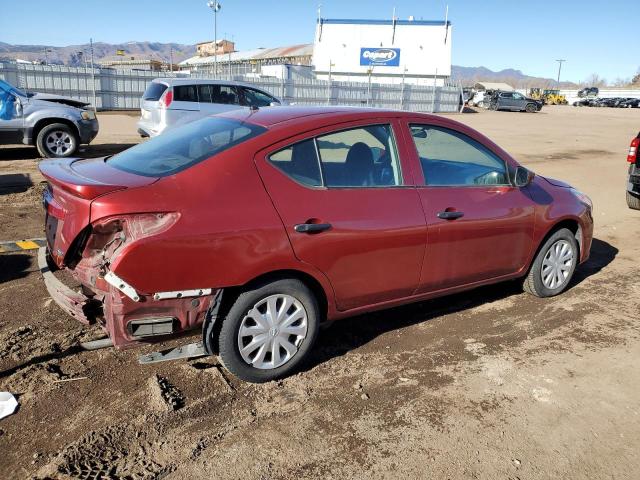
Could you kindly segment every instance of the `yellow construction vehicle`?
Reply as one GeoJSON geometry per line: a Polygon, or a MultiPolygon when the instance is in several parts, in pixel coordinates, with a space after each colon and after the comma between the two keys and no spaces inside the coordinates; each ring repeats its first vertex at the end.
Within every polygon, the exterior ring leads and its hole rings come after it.
{"type": "Polygon", "coordinates": [[[565,105],[568,103],[565,96],[560,94],[560,91],[556,89],[545,89],[542,94],[543,99],[547,105],[565,105]]]}

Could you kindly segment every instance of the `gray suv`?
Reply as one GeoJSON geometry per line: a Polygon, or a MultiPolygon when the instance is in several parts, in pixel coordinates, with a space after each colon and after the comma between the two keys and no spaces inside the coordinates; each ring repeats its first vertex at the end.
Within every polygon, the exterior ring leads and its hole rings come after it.
{"type": "Polygon", "coordinates": [[[150,82],[141,100],[141,117],[137,125],[139,134],[143,137],[153,137],[169,129],[206,116],[242,108],[278,106],[282,103],[279,99],[264,91],[249,84],[231,81],[223,81],[211,79],[194,79],[158,78],[150,82]]]}
{"type": "Polygon", "coordinates": [[[542,101],[529,98],[517,92],[496,91],[492,96],[489,105],[489,109],[495,110],[527,111],[525,112],[533,113],[541,110],[543,105],[542,101]]]}
{"type": "Polygon", "coordinates": [[[36,146],[42,157],[68,157],[74,155],[81,144],[89,144],[98,133],[99,125],[94,111],[85,108],[90,104],[69,98],[55,95],[24,92],[0,79],[0,144],[23,144],[36,146]]]}

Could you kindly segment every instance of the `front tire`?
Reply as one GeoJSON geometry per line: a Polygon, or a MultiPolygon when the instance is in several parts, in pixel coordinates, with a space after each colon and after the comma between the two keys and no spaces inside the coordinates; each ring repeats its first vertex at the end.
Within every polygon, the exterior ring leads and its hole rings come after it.
{"type": "Polygon", "coordinates": [[[527,104],[525,107],[525,111],[528,113],[534,113],[537,111],[537,107],[533,104],[527,104]]]}
{"type": "Polygon", "coordinates": [[[629,208],[636,210],[640,210],[640,197],[636,196],[628,191],[626,193],[626,201],[629,208]]]}
{"type": "Polygon", "coordinates": [[[220,359],[227,370],[237,377],[247,382],[262,383],[290,375],[305,361],[317,337],[320,320],[320,314],[317,300],[309,288],[298,279],[283,279],[276,281],[261,283],[245,291],[239,295],[222,322],[218,342],[220,359]]]}
{"type": "Polygon", "coordinates": [[[564,291],[570,283],[579,259],[579,248],[574,234],[566,228],[562,228],[552,234],[546,241],[538,253],[523,284],[524,290],[538,297],[549,297],[557,295],[564,291]]]}
{"type": "Polygon", "coordinates": [[[69,157],[76,153],[79,143],[79,139],[77,133],[68,125],[60,123],[56,123],[44,126],[38,134],[36,140],[36,146],[41,156],[45,158],[64,158],[69,157]]]}

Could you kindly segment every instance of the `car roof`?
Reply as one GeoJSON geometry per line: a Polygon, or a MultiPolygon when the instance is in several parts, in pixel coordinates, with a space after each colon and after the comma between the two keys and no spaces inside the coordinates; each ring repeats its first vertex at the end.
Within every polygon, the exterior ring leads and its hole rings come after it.
{"type": "Polygon", "coordinates": [[[336,107],[290,106],[279,106],[275,107],[261,108],[248,111],[246,109],[229,111],[218,115],[245,121],[269,128],[285,122],[308,120],[312,121],[318,117],[325,119],[328,117],[348,121],[362,118],[391,117],[398,117],[410,115],[428,116],[424,114],[414,114],[397,110],[391,110],[357,107],[336,107]]]}
{"type": "Polygon", "coordinates": [[[163,83],[169,86],[180,85],[187,85],[210,84],[229,85],[253,88],[262,91],[263,89],[257,86],[255,86],[249,83],[236,81],[215,79],[199,78],[156,78],[151,82],[159,83],[163,83]]]}

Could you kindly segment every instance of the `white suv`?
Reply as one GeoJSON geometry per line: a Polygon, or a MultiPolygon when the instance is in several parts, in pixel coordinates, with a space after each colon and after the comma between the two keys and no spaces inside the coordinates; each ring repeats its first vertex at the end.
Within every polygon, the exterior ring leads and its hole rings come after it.
{"type": "Polygon", "coordinates": [[[151,82],[143,95],[141,102],[141,117],[137,125],[139,134],[143,137],[154,137],[169,129],[206,116],[240,108],[275,106],[280,105],[281,101],[272,95],[250,85],[238,82],[203,79],[186,79],[158,78],[151,82]]]}

